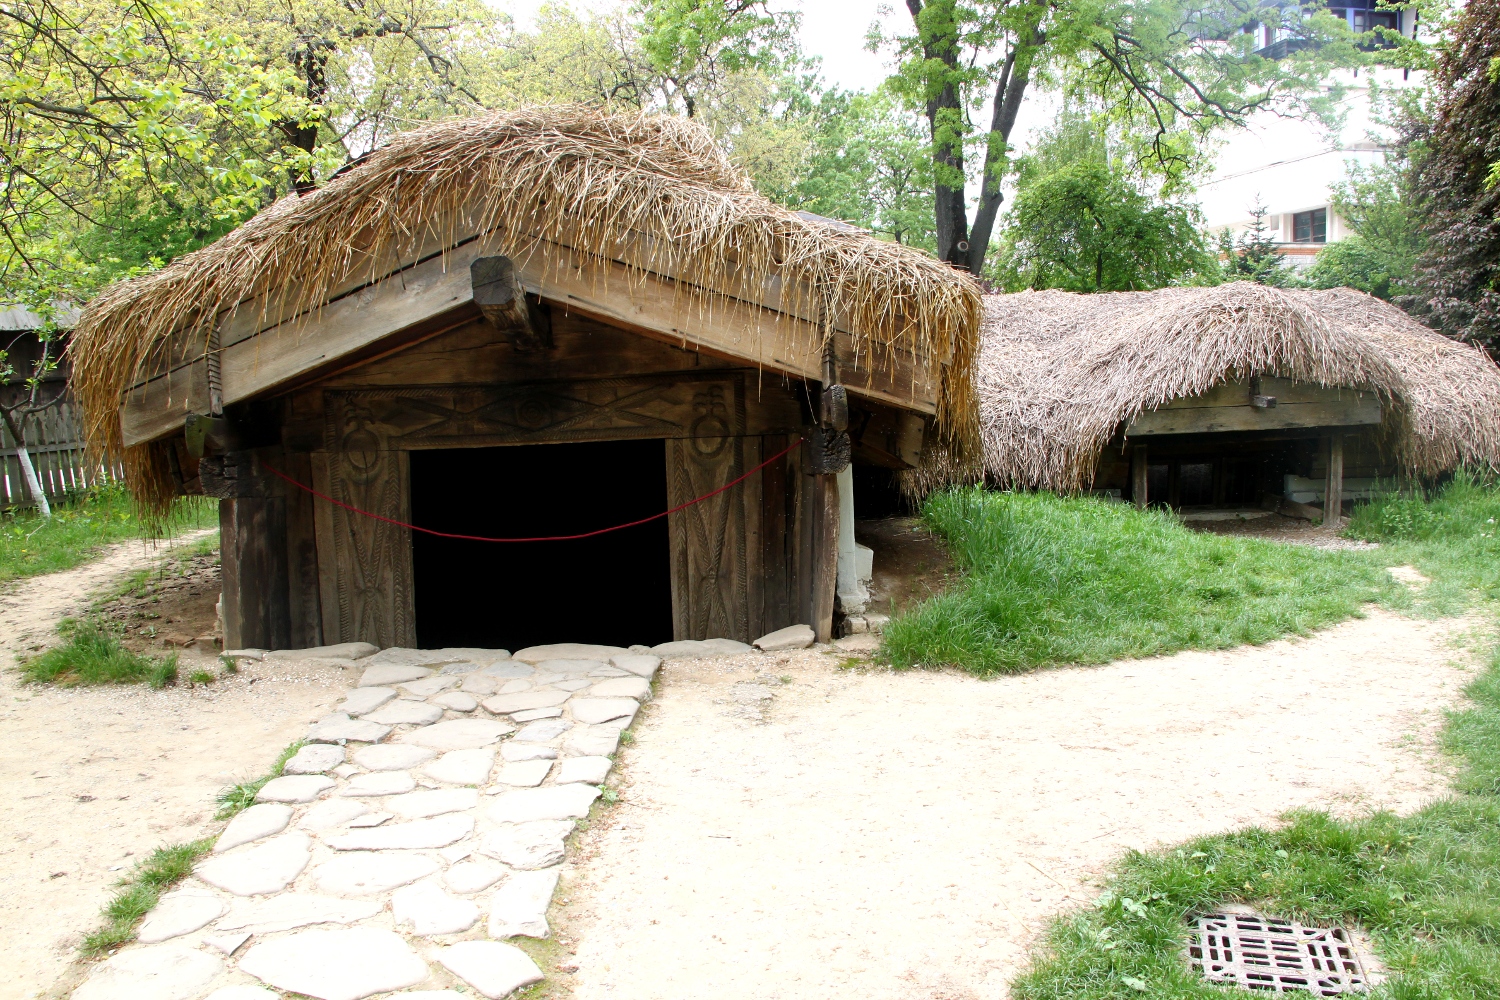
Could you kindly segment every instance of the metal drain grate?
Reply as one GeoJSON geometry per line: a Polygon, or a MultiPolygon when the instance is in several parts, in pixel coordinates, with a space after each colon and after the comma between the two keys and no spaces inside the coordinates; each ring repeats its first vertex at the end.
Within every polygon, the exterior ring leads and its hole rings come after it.
{"type": "Polygon", "coordinates": [[[1188,945],[1189,963],[1211,982],[1236,984],[1245,989],[1278,992],[1306,991],[1321,997],[1368,992],[1368,978],[1346,929],[1307,927],[1294,922],[1269,919],[1253,913],[1218,913],[1196,918],[1193,936],[1188,945]]]}

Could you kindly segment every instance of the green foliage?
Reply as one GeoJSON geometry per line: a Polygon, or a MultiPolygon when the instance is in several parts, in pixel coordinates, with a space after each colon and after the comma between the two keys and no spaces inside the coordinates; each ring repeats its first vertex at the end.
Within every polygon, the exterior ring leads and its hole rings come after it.
{"type": "Polygon", "coordinates": [[[801,17],[796,13],[776,11],[763,0],[639,0],[631,10],[637,20],[640,48],[657,76],[659,90],[669,109],[682,108],[689,117],[694,116],[704,93],[727,77],[754,70],[775,75],[795,60],[795,34],[801,17]]]}
{"type": "Polygon", "coordinates": [[[886,627],[882,654],[898,668],[952,664],[985,676],[1067,663],[1091,664],[1193,648],[1226,648],[1304,633],[1357,615],[1363,603],[1391,594],[1396,588],[1386,571],[1352,553],[1327,552],[1247,538],[1196,533],[1184,528],[1170,515],[1091,498],[1062,498],[1044,493],[997,493],[975,488],[933,495],[924,507],[924,517],[946,540],[954,559],[967,573],[961,586],[901,614],[886,627]]]}
{"type": "MultiPolygon", "coordinates": [[[[105,545],[141,537],[145,530],[134,514],[130,498],[122,485],[107,482],[56,503],[51,519],[40,518],[30,509],[0,511],[0,582],[68,569],[92,557],[105,545]]],[[[175,530],[190,530],[217,524],[217,504],[200,498],[182,498],[172,523],[175,530]]]]}
{"type": "Polygon", "coordinates": [[[1247,280],[1278,287],[1283,287],[1294,283],[1294,276],[1286,259],[1281,255],[1265,221],[1268,210],[1262,203],[1251,210],[1252,223],[1238,238],[1233,238],[1227,228],[1220,233],[1219,246],[1222,270],[1226,280],[1247,280]]]}
{"type": "Polygon", "coordinates": [[[147,682],[155,690],[176,682],[178,670],[177,655],[173,653],[161,659],[130,652],[120,644],[118,633],[100,621],[69,621],[60,626],[63,643],[25,661],[20,669],[29,683],[51,683],[66,687],[92,685],[147,682]]]}
{"type": "Polygon", "coordinates": [[[85,957],[93,957],[134,939],[138,922],[155,906],[163,892],[190,874],[196,861],[211,850],[213,840],[209,838],[189,843],[159,848],[137,865],[131,874],[117,883],[119,890],[104,907],[105,925],[85,937],[81,950],[85,957]]]}
{"type": "Polygon", "coordinates": [[[1362,291],[1388,301],[1393,296],[1393,283],[1401,279],[1401,273],[1395,273],[1390,260],[1375,250],[1366,239],[1356,232],[1321,249],[1303,277],[1310,286],[1321,289],[1347,287],[1362,291]]]}
{"type": "Polygon", "coordinates": [[[1425,242],[1411,188],[1411,167],[1398,153],[1374,168],[1351,165],[1346,180],[1333,189],[1332,207],[1354,234],[1322,250],[1306,277],[1314,287],[1349,286],[1386,299],[1406,292],[1425,242]]]}
{"type": "Polygon", "coordinates": [[[302,741],[296,741],[283,750],[269,771],[258,779],[233,785],[222,790],[216,798],[219,808],[215,819],[227,820],[254,804],[256,795],[266,783],[282,775],[286,764],[306,743],[302,741]]]}

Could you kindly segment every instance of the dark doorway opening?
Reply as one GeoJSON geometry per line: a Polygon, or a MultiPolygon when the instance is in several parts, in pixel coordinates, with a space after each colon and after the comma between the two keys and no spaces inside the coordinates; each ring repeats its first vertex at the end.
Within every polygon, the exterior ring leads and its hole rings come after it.
{"type": "MultiPolygon", "coordinates": [[[[588,539],[562,542],[490,543],[453,540],[412,533],[417,642],[423,649],[456,646],[516,649],[530,645],[569,641],[621,645],[659,643],[673,639],[667,518],[588,539]]],[[[420,451],[411,452],[411,507],[413,524],[440,531],[490,537],[529,537],[577,534],[659,514],[667,508],[664,444],[661,440],[420,451]]]]}

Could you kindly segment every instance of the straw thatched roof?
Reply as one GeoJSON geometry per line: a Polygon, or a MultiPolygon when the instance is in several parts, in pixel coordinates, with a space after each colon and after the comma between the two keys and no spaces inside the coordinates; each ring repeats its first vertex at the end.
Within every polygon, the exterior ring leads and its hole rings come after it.
{"type": "MultiPolygon", "coordinates": [[[[1439,472],[1465,462],[1500,467],[1500,371],[1485,352],[1434,333],[1392,305],[1352,290],[1282,290],[1245,281],[1210,287],[1099,294],[1048,291],[986,296],[976,380],[979,394],[984,471],[993,483],[1069,491],[1090,486],[1102,448],[1137,414],[1180,397],[1197,395],[1224,381],[1266,375],[1329,387],[1374,389],[1385,401],[1383,430],[1398,460],[1414,472],[1439,472]]],[[[976,479],[978,468],[929,469],[924,479],[976,479]]]]}
{"type": "MultiPolygon", "coordinates": [[[[89,441],[101,452],[123,452],[117,409],[122,392],[154,364],[184,330],[206,343],[209,329],[228,309],[258,296],[263,310],[318,308],[332,290],[362,275],[380,277],[393,259],[410,259],[420,246],[481,235],[500,253],[521,253],[541,234],[566,230],[574,247],[592,259],[621,259],[637,272],[667,273],[700,288],[763,287],[773,279],[812,314],[853,334],[862,350],[908,349],[942,366],[938,418],[941,436],[961,452],[976,440],[977,420],[969,387],[982,297],[973,280],[920,251],[801,217],[756,195],[747,176],[730,163],[705,129],[681,118],[608,113],[577,107],[548,107],[442,122],[401,134],[307,197],[283,199],[223,239],[154,273],[107,289],[85,311],[74,338],[75,385],[85,408],[89,441]]],[[[162,489],[160,460],[134,447],[124,457],[133,484],[148,494],[162,489]]],[[[160,506],[159,497],[146,495],[146,506],[160,506]]]]}

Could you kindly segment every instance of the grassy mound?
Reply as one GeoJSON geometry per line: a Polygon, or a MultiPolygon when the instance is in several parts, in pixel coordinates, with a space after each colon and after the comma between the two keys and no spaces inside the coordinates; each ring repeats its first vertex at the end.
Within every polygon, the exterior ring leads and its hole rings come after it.
{"type": "Polygon", "coordinates": [[[956,665],[981,676],[1060,664],[1092,664],[1194,648],[1211,649],[1263,643],[1292,634],[1304,634],[1358,614],[1362,604],[1390,594],[1395,586],[1382,567],[1356,553],[1322,551],[1254,539],[1203,534],[1187,530],[1170,515],[1091,498],[1063,498],[1045,493],[999,493],[971,488],[934,495],[923,508],[926,520],[946,538],[956,562],[967,572],[964,584],[895,618],[885,632],[884,653],[896,667],[956,665]]]}
{"type": "Polygon", "coordinates": [[[51,683],[68,687],[73,686],[145,682],[155,689],[176,682],[179,662],[175,653],[161,659],[134,653],[124,648],[116,634],[98,622],[65,622],[59,629],[65,639],[63,643],[23,663],[21,669],[26,681],[34,683],[51,683]]]}

